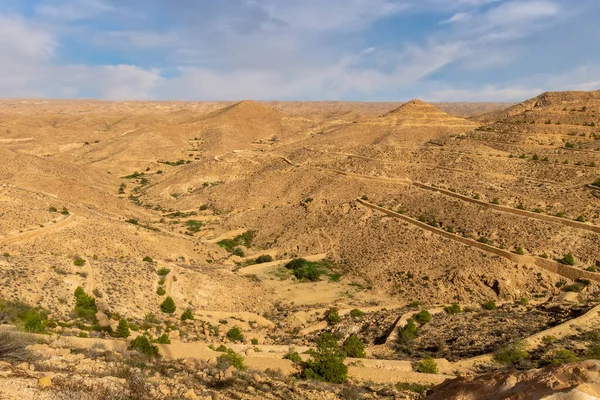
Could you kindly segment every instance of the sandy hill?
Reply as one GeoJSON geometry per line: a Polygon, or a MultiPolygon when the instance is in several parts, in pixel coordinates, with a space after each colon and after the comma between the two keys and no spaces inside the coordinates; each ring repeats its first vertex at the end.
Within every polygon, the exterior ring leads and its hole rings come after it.
{"type": "Polygon", "coordinates": [[[428,103],[416,99],[408,102],[384,115],[382,118],[393,119],[396,123],[400,123],[406,125],[413,125],[432,126],[436,125],[449,126],[455,126],[470,127],[474,125],[465,119],[451,116],[428,103]]]}

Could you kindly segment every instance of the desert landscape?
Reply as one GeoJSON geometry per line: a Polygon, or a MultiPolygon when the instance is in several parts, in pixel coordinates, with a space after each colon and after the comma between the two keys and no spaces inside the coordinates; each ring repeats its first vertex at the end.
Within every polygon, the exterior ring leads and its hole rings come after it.
{"type": "Polygon", "coordinates": [[[584,399],[600,396],[600,305],[600,91],[547,92],[521,103],[333,102],[208,102],[53,100],[0,100],[0,324],[0,399],[422,399],[584,399]]]}

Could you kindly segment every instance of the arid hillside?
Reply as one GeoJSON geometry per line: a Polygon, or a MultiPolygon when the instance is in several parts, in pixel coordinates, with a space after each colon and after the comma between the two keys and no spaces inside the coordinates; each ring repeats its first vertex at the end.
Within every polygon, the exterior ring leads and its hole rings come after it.
{"type": "MultiPolygon", "coordinates": [[[[22,356],[5,365],[0,342],[0,398],[56,398],[77,392],[78,398],[207,398],[220,394],[225,398],[424,398],[433,385],[432,398],[469,398],[465,380],[486,372],[472,384],[493,391],[496,380],[527,382],[560,372],[551,368],[507,377],[504,368],[530,369],[597,357],[600,268],[600,105],[598,92],[548,93],[498,111],[499,103],[431,104],[417,100],[404,103],[283,102],[114,102],[27,100],[0,100],[0,272],[5,278],[0,287],[0,334],[21,344],[22,356]],[[76,387],[79,379],[95,382],[88,387],[76,387]],[[322,360],[334,376],[316,367],[322,360]],[[101,388],[109,395],[93,397],[101,388]]],[[[564,389],[574,390],[596,379],[571,379],[564,389]]],[[[594,372],[598,366],[589,361],[580,368],[594,372]]]]}

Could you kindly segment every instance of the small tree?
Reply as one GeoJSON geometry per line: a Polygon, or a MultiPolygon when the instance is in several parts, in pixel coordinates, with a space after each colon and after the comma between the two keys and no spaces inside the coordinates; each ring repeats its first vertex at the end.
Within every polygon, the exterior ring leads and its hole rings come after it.
{"type": "Polygon", "coordinates": [[[310,350],[311,358],[307,361],[307,365],[303,372],[303,376],[308,379],[312,379],[334,383],[342,383],[347,380],[348,368],[343,362],[346,357],[345,353],[338,348],[338,343],[331,333],[326,332],[317,339],[316,350],[310,350]]]}
{"type": "Polygon", "coordinates": [[[242,371],[247,370],[243,363],[244,357],[238,354],[233,350],[228,348],[223,354],[218,357],[218,362],[226,365],[227,367],[232,366],[237,369],[242,371]]]}
{"type": "Polygon", "coordinates": [[[187,308],[181,316],[181,320],[183,321],[188,320],[194,320],[194,316],[192,310],[189,308],[187,308]]]}
{"type": "Polygon", "coordinates": [[[450,306],[444,308],[444,310],[447,314],[452,315],[458,314],[461,312],[461,308],[459,304],[455,303],[450,306]]]}
{"type": "Polygon", "coordinates": [[[365,358],[366,356],[364,343],[355,335],[350,335],[344,344],[343,349],[348,357],[357,358],[365,358]]]}
{"type": "Polygon", "coordinates": [[[506,365],[517,365],[522,362],[529,357],[529,353],[526,351],[522,342],[514,342],[500,349],[496,352],[494,356],[495,360],[501,364],[506,365]]]}
{"type": "Polygon", "coordinates": [[[157,295],[162,296],[166,294],[166,293],[165,289],[161,286],[158,286],[156,291],[157,295]]]}
{"type": "Polygon", "coordinates": [[[172,298],[169,295],[163,302],[160,306],[161,311],[164,313],[171,314],[175,312],[176,311],[176,307],[175,303],[172,298]]]}
{"type": "Polygon", "coordinates": [[[414,316],[414,317],[416,321],[417,322],[422,325],[427,323],[431,321],[431,314],[426,310],[422,310],[414,316]]]}
{"type": "Polygon", "coordinates": [[[417,371],[417,372],[429,374],[435,374],[439,373],[437,364],[435,361],[432,357],[428,356],[418,364],[417,371]]]}
{"type": "Polygon", "coordinates": [[[45,320],[43,316],[37,311],[31,308],[25,315],[24,320],[24,329],[29,332],[36,333],[42,333],[45,328],[45,320]]]}
{"type": "Polygon", "coordinates": [[[575,265],[575,260],[573,254],[570,252],[564,256],[560,261],[563,264],[573,266],[575,265]]]}
{"type": "Polygon", "coordinates": [[[157,338],[156,343],[161,344],[171,344],[171,341],[169,337],[165,332],[164,334],[163,334],[157,338]]]}
{"type": "Polygon", "coordinates": [[[145,256],[142,261],[145,262],[152,263],[153,261],[153,259],[151,257],[147,256],[145,256]]]}
{"type": "Polygon", "coordinates": [[[235,342],[239,341],[243,341],[244,339],[241,328],[236,326],[232,328],[227,332],[227,336],[231,341],[235,342]]]}
{"type": "Polygon", "coordinates": [[[126,320],[124,319],[120,319],[118,324],[116,333],[118,337],[127,338],[130,336],[130,332],[128,324],[126,320]]]}
{"type": "Polygon", "coordinates": [[[157,346],[152,345],[146,336],[141,335],[131,341],[128,347],[129,350],[134,350],[147,355],[151,357],[156,357],[158,354],[158,350],[157,346]]]}
{"type": "Polygon", "coordinates": [[[494,300],[490,300],[485,302],[481,305],[483,309],[488,310],[495,310],[497,307],[496,303],[494,300]]]}
{"type": "Polygon", "coordinates": [[[330,309],[329,309],[326,314],[326,318],[328,325],[332,326],[340,322],[341,319],[339,315],[338,310],[338,309],[334,307],[330,309]]]}

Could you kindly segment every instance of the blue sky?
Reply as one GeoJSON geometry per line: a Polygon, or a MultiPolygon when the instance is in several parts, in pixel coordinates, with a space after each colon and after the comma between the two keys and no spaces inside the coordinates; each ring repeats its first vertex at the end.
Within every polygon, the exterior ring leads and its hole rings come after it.
{"type": "Polygon", "coordinates": [[[597,50],[600,36],[600,1],[596,0],[13,0],[0,2],[0,97],[95,98],[117,100],[236,100],[240,99],[398,101],[420,98],[429,101],[520,101],[548,90],[600,90],[600,54],[597,50]]]}

